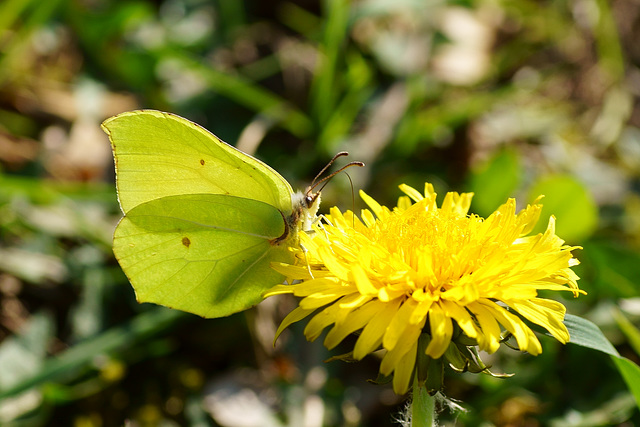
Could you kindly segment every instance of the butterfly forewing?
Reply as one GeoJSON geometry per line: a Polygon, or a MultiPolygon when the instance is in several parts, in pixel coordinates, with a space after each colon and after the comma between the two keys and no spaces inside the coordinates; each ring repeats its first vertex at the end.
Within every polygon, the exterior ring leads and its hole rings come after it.
{"type": "Polygon", "coordinates": [[[243,153],[222,141],[202,127],[176,115],[152,110],[143,110],[120,114],[107,120],[102,124],[111,141],[116,165],[118,196],[124,214],[135,206],[161,197],[186,194],[223,194],[258,200],[273,206],[288,216],[291,212],[291,186],[274,170],[262,162],[243,153]]]}

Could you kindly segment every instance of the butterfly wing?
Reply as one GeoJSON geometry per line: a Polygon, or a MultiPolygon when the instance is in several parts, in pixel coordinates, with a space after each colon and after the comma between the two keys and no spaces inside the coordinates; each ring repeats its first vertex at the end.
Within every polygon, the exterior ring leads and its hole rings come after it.
{"type": "Polygon", "coordinates": [[[256,200],[222,195],[196,194],[164,197],[140,204],[130,210],[118,225],[114,235],[114,253],[133,286],[139,302],[150,302],[208,317],[223,317],[258,304],[264,291],[283,280],[282,276],[269,267],[272,262],[293,262],[293,255],[288,249],[291,242],[273,242],[286,231],[281,213],[273,206],[256,200]]]}
{"type": "Polygon", "coordinates": [[[134,288],[138,302],[151,302],[194,313],[206,317],[222,317],[250,307],[260,301],[264,290],[282,281],[284,277],[270,268],[271,262],[292,262],[292,254],[288,248],[296,244],[296,235],[289,229],[285,219],[292,216],[292,190],[287,181],[267,165],[226,144],[203,128],[176,115],[150,110],[144,110],[120,114],[105,121],[103,127],[111,141],[115,159],[119,202],[125,216],[115,229],[113,247],[115,255],[134,288]]]}
{"type": "Polygon", "coordinates": [[[113,150],[116,168],[118,196],[122,210],[126,214],[135,206],[161,197],[186,194],[224,194],[261,201],[275,207],[286,215],[290,215],[292,208],[291,196],[293,192],[288,182],[274,170],[262,162],[245,154],[222,141],[202,127],[184,118],[168,113],[151,110],[141,110],[123,113],[106,120],[102,126],[109,136],[113,150]]]}

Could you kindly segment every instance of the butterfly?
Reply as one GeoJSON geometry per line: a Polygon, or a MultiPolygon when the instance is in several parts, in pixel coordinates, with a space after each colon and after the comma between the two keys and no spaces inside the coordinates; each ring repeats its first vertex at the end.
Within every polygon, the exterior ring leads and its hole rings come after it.
{"type": "MultiPolygon", "coordinates": [[[[138,301],[155,303],[210,318],[221,317],[246,309],[260,302],[264,291],[284,280],[283,276],[270,267],[272,263],[294,263],[294,252],[290,249],[298,246],[298,230],[309,230],[316,217],[320,202],[320,190],[313,191],[322,180],[313,184],[304,192],[294,192],[290,184],[271,167],[227,144],[202,127],[186,119],[170,113],[151,110],[140,110],[120,114],[105,120],[102,126],[111,141],[115,164],[118,201],[124,216],[117,225],[113,240],[114,254],[133,287],[138,301]]],[[[338,157],[347,154],[343,152],[337,154],[318,176],[338,157]]],[[[352,161],[348,166],[362,164],[352,161]]]]}

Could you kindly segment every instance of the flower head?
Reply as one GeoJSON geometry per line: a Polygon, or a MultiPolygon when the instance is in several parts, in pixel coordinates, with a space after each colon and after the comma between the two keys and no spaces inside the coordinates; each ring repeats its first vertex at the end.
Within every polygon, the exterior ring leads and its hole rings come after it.
{"type": "Polygon", "coordinates": [[[570,252],[578,247],[567,246],[555,233],[555,220],[552,216],[544,233],[529,236],[540,215],[541,207],[537,202],[516,213],[515,200],[510,199],[486,219],[468,212],[473,193],[448,193],[438,208],[433,187],[427,183],[424,194],[406,185],[399,186],[404,193],[393,210],[379,204],[363,192],[359,193],[371,210],[363,210],[359,220],[351,211],[343,213],[336,207],[316,225],[314,234],[300,233],[301,244],[305,249],[296,265],[274,265],[295,284],[278,285],[267,292],[266,296],[289,293],[302,298],[298,307],[284,319],[277,334],[291,324],[313,314],[304,331],[308,340],[315,340],[324,329],[332,325],[324,341],[326,347],[333,348],[351,333],[361,331],[351,355],[357,360],[381,348],[386,350],[379,370],[384,375],[393,375],[394,390],[401,395],[408,389],[416,361],[420,335],[427,333],[429,339],[424,354],[433,359],[441,358],[460,336],[491,354],[498,349],[506,331],[512,335],[520,349],[537,356],[542,350],[540,343],[523,318],[544,328],[561,343],[569,342],[569,334],[563,323],[565,308],[561,303],[538,297],[538,290],[569,290],[576,296],[582,292],[577,285],[578,277],[570,268],[579,263],[570,252]]]}

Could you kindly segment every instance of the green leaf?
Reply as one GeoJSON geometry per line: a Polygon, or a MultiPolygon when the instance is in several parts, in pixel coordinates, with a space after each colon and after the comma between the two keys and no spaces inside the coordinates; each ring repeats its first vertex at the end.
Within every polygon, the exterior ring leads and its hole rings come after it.
{"type": "Polygon", "coordinates": [[[578,316],[567,314],[565,317],[564,323],[570,334],[570,342],[574,344],[596,350],[617,357],[621,357],[617,351],[596,325],[590,321],[578,316]]]}
{"type": "Polygon", "coordinates": [[[600,351],[610,355],[617,368],[635,399],[640,409],[640,367],[630,360],[621,356],[596,325],[589,321],[580,317],[566,314],[564,323],[569,331],[571,338],[569,342],[585,347],[600,351]]]}
{"type": "Polygon", "coordinates": [[[612,358],[629,389],[633,395],[639,408],[640,408],[640,367],[630,360],[623,357],[612,357],[612,358]]]}
{"type": "Polygon", "coordinates": [[[584,185],[571,176],[548,176],[535,183],[530,191],[530,198],[531,202],[540,195],[544,195],[542,201],[543,207],[541,218],[533,232],[542,232],[546,228],[548,219],[553,214],[556,218],[556,230],[558,235],[565,240],[573,242],[579,242],[590,236],[598,225],[598,210],[594,201],[584,185]]]}

